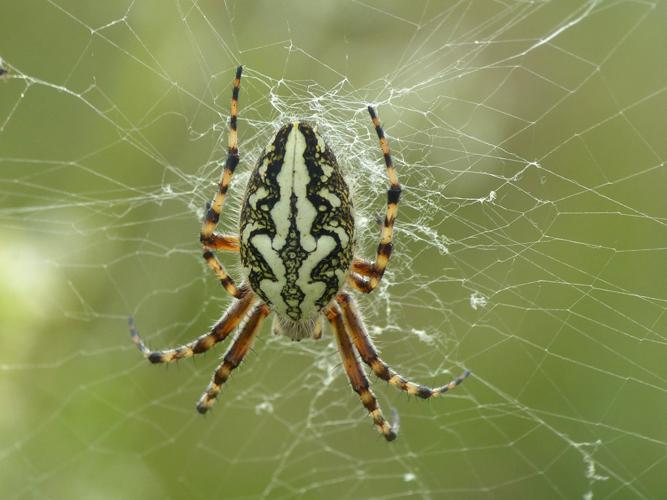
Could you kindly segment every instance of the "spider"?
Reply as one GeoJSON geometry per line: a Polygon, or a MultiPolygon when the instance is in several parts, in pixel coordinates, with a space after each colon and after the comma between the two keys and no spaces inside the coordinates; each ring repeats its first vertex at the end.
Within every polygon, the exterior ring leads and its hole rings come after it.
{"type": "Polygon", "coordinates": [[[234,79],[229,126],[228,154],[214,199],[206,207],[206,213],[200,235],[204,258],[227,292],[236,299],[209,332],[182,346],[162,351],[150,351],[141,339],[131,317],[129,323],[132,340],[150,363],[169,363],[205,352],[223,340],[245,320],[196,407],[202,415],[211,408],[232,371],[239,365],[250,348],[264,319],[274,311],[273,331],[295,340],[306,338],[321,338],[323,315],[331,325],[349,381],[381,434],[390,442],[397,437],[397,422],[390,423],[385,419],[360,364],[359,357],[378,377],[401,390],[425,399],[444,394],[457,386],[469,375],[468,370],[444,386],[431,388],[411,382],[397,373],[381,359],[367,333],[354,299],[344,288],[345,282],[359,292],[370,293],[379,285],[392,252],[392,235],[401,189],[382,127],[373,107],[367,107],[380,143],[390,184],[387,194],[386,213],[374,262],[354,257],[354,216],[348,188],[334,156],[315,126],[302,122],[287,123],[279,129],[260,157],[249,179],[240,214],[239,236],[219,234],[216,230],[225,197],[239,159],[237,140],[238,99],[242,69],[239,65],[234,79]],[[246,279],[239,287],[228,274],[214,251],[238,252],[246,279]]]}

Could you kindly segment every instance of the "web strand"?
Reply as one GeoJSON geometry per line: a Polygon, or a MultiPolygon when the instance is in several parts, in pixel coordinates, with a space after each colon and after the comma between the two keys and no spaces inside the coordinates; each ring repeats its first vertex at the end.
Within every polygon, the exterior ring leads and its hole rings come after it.
{"type": "MultiPolygon", "coordinates": [[[[656,498],[667,466],[665,426],[656,416],[667,414],[666,330],[667,208],[665,204],[667,87],[663,61],[665,4],[639,1],[443,3],[322,2],[318,21],[286,6],[254,10],[240,2],[139,2],[95,8],[64,0],[43,0],[34,13],[17,6],[6,13],[0,57],[0,322],[2,335],[0,391],[7,409],[0,418],[0,482],[10,498],[144,494],[181,497],[325,498],[494,497],[615,498],[656,498]],[[227,155],[230,84],[239,65],[244,64],[238,135],[239,160],[217,229],[229,237],[218,246],[235,251],[239,207],[250,171],[277,127],[293,119],[315,122],[337,156],[353,194],[359,259],[374,259],[387,205],[387,174],[367,108],[377,108],[403,190],[394,226],[392,258],[376,291],[354,295],[380,357],[406,377],[433,386],[471,369],[475,375],[446,397],[428,402],[405,397],[367,370],[371,385],[390,422],[401,422],[401,439],[389,446],[375,435],[357,397],[350,392],[331,331],[324,329],[320,341],[292,343],[271,334],[265,321],[252,348],[205,419],[192,409],[229,343],[168,368],[147,365],[127,338],[125,319],[133,315],[151,347],[182,345],[209,329],[231,303],[202,263],[198,232],[227,155]],[[175,456],[185,469],[167,464],[175,456]]],[[[237,254],[225,254],[226,272],[241,284],[237,254]]]]}

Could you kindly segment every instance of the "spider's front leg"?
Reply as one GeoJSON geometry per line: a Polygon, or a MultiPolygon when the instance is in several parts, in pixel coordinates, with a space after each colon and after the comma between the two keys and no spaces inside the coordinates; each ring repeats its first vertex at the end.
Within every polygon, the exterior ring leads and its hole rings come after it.
{"type": "Polygon", "coordinates": [[[216,275],[227,292],[236,298],[240,298],[240,292],[234,281],[227,273],[219,259],[215,256],[211,250],[216,249],[238,251],[238,238],[222,235],[215,232],[219,221],[225,197],[235,170],[239,162],[237,127],[238,109],[238,100],[242,70],[242,66],[238,66],[233,86],[230,116],[228,151],[228,155],[218,186],[218,190],[212,202],[208,204],[205,218],[200,235],[200,240],[203,246],[203,256],[209,266],[216,275]]]}
{"type": "Polygon", "coordinates": [[[383,154],[390,186],[387,192],[387,209],[381,232],[381,238],[376,253],[375,262],[355,258],[352,263],[349,281],[352,286],[363,293],[369,293],[375,289],[382,278],[391,255],[393,247],[393,228],[397,213],[400,196],[402,190],[394,167],[390,149],[380,122],[373,107],[368,106],[368,110],[378,137],[383,154]]]}

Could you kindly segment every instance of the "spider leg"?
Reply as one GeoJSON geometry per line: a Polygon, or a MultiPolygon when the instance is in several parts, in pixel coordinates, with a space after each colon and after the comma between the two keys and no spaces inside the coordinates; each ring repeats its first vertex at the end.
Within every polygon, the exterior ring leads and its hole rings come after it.
{"type": "Polygon", "coordinates": [[[383,435],[387,441],[393,441],[397,436],[397,430],[395,425],[390,425],[386,420],[370,387],[369,381],[361,367],[355,351],[346,332],[345,326],[340,308],[336,303],[332,303],[326,310],[327,318],[331,324],[337,341],[344,367],[353,390],[358,394],[365,408],[369,411],[374,423],[378,429],[383,435]]]}
{"type": "Polygon", "coordinates": [[[374,270],[374,264],[370,261],[363,259],[355,258],[352,263],[351,268],[352,272],[357,274],[363,277],[369,277],[373,274],[374,270]]]}
{"type": "Polygon", "coordinates": [[[265,304],[261,304],[255,307],[232,344],[225,354],[222,362],[217,369],[211,381],[206,390],[199,400],[196,406],[198,412],[202,414],[206,413],[213,405],[221,390],[222,386],[228,379],[231,373],[242,361],[244,357],[251,347],[254,340],[259,330],[262,320],[270,313],[270,309],[265,304]]]}
{"type": "MultiPolygon", "coordinates": [[[[347,281],[353,288],[360,292],[365,293],[370,293],[373,289],[370,284],[370,280],[366,278],[361,275],[356,273],[352,270],[348,276],[347,281]]],[[[354,261],[353,264],[354,267],[354,261]]]]}
{"type": "Polygon", "coordinates": [[[228,154],[219,183],[219,188],[212,202],[208,205],[205,219],[200,234],[200,240],[203,245],[203,256],[209,266],[216,275],[227,292],[238,299],[240,292],[233,280],[226,272],[222,264],[210,249],[216,249],[216,244],[226,237],[215,232],[221,213],[223,203],[235,169],[239,162],[237,128],[238,106],[238,99],[242,69],[240,65],[236,71],[233,87],[230,116],[228,154]]]}
{"type": "Polygon", "coordinates": [[[239,252],[239,240],[238,236],[229,235],[225,235],[217,233],[213,233],[204,245],[207,249],[239,252]]]}
{"type": "Polygon", "coordinates": [[[232,303],[223,316],[212,328],[209,333],[202,335],[190,343],[172,349],[157,351],[150,351],[141,338],[136,328],[133,318],[129,318],[129,327],[132,340],[145,357],[152,363],[169,363],[205,352],[210,349],[217,343],[224,340],[237,326],[256,300],[255,295],[243,286],[244,294],[241,299],[232,303]]]}
{"type": "Polygon", "coordinates": [[[344,292],[338,295],[336,299],[342,309],[346,327],[361,358],[372,370],[378,377],[401,390],[424,399],[439,396],[455,388],[463,382],[471,373],[467,371],[444,386],[433,388],[413,383],[397,373],[380,358],[366,330],[353,298],[348,294],[344,292]]]}
{"type": "Polygon", "coordinates": [[[318,316],[318,319],[314,326],[314,328],[312,332],[312,337],[315,341],[321,339],[322,335],[322,323],[321,316],[318,316]]]}
{"type": "Polygon", "coordinates": [[[363,280],[355,280],[352,286],[365,293],[369,293],[376,288],[382,278],[392,252],[393,228],[397,213],[401,189],[391,155],[390,149],[380,122],[373,107],[368,105],[368,110],[378,137],[385,161],[390,187],[387,192],[387,206],[385,218],[382,225],[381,238],[376,253],[375,262],[355,258],[352,264],[352,272],[368,278],[367,284],[362,284],[363,280]]]}

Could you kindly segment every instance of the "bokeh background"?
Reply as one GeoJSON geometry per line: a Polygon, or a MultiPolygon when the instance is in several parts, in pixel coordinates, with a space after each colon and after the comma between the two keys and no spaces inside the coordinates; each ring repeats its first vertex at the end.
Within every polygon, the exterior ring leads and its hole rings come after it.
{"type": "MultiPolygon", "coordinates": [[[[667,490],[667,284],[667,140],[666,3],[643,1],[536,2],[430,1],[121,1],[29,0],[2,3],[0,105],[0,476],[1,498],[435,498],[660,498],[667,490]],[[252,353],[233,375],[214,411],[204,419],[193,410],[224,349],[168,367],[148,365],[130,342],[125,321],[131,314],[154,349],[185,342],[205,331],[231,302],[202,262],[197,238],[203,205],[213,194],[224,153],[233,68],[244,63],[239,130],[242,159],[221,226],[233,233],[245,181],[253,163],[275,129],[288,118],[316,120],[333,147],[354,193],[361,254],[371,256],[378,236],[377,217],[383,213],[386,186],[381,155],[364,106],[378,105],[405,188],[397,226],[395,254],[381,290],[359,299],[370,330],[385,359],[406,376],[429,385],[444,383],[467,368],[474,375],[446,398],[425,402],[402,394],[370,377],[387,414],[395,407],[402,428],[398,441],[388,444],[377,434],[344,376],[331,336],[298,344],[272,336],[266,324],[252,353]]],[[[238,273],[237,256],[224,255],[228,268],[238,273]]]]}

